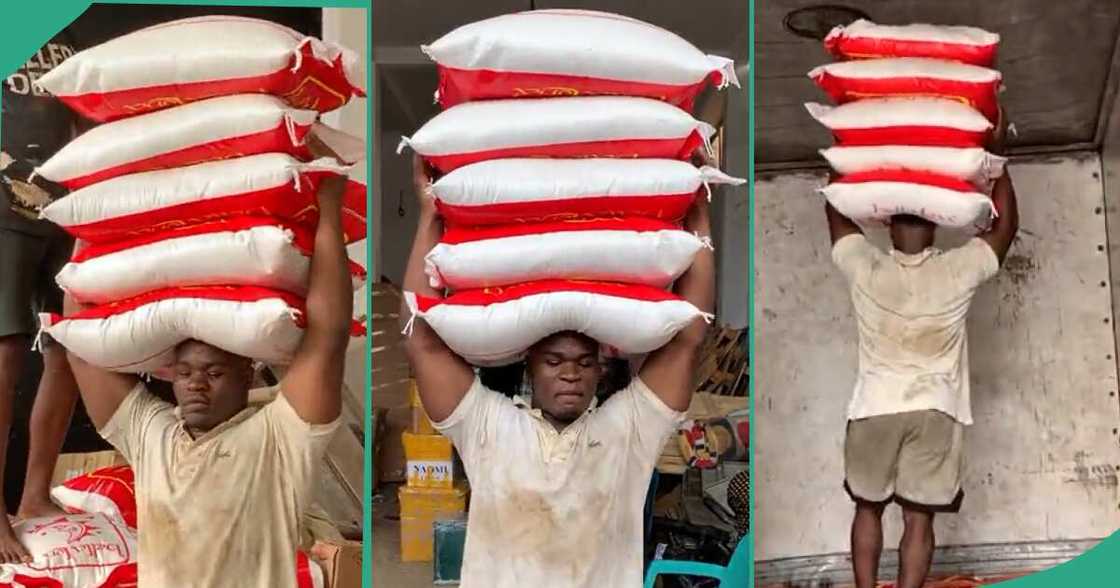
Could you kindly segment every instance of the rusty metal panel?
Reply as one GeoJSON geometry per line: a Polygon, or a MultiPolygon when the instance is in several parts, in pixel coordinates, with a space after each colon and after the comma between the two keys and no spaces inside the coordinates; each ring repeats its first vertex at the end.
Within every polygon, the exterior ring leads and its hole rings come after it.
{"type": "MultiPolygon", "coordinates": [[[[985,0],[896,0],[889,2],[873,0],[851,0],[839,3],[865,11],[873,20],[887,24],[922,22],[979,26],[1002,35],[997,66],[1003,73],[1007,92],[1001,97],[1011,121],[1016,124],[1020,134],[1010,142],[1012,147],[1062,146],[1096,141],[1102,100],[1120,24],[1120,3],[1095,0],[985,0]]],[[[809,101],[825,102],[828,98],[805,76],[812,67],[831,61],[819,41],[798,37],[784,28],[783,20],[790,11],[815,5],[833,3],[814,0],[769,0],[755,3],[756,51],[756,101],[758,162],[763,164],[817,160],[816,150],[828,146],[828,134],[803,110],[802,103],[809,101]]]]}
{"type": "MultiPolygon", "coordinates": [[[[1014,162],[1010,170],[1021,202],[1021,232],[999,276],[981,289],[973,305],[969,326],[975,425],[966,432],[965,504],[960,514],[937,517],[938,544],[974,547],[1022,542],[1090,544],[1120,528],[1117,481],[1120,453],[1116,430],[1120,422],[1109,272],[1099,157],[1090,153],[1014,162]]],[[[842,443],[846,408],[856,370],[856,332],[844,281],[832,267],[821,200],[812,191],[826,180],[822,172],[761,177],[756,187],[756,419],[756,557],[764,563],[759,572],[796,567],[797,559],[822,565],[847,551],[852,506],[842,490],[842,443]]],[[[901,532],[899,510],[891,508],[885,522],[885,545],[897,545],[901,532]]],[[[941,549],[934,561],[947,565],[948,552],[941,549]]]]}

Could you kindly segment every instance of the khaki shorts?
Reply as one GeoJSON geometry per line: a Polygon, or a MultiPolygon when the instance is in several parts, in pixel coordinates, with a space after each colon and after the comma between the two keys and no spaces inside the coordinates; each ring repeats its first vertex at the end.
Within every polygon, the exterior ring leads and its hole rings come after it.
{"type": "Polygon", "coordinates": [[[845,444],[845,488],[854,501],[884,504],[893,500],[905,508],[937,512],[958,512],[963,496],[961,488],[963,425],[940,411],[926,410],[877,416],[848,422],[845,444]]]}

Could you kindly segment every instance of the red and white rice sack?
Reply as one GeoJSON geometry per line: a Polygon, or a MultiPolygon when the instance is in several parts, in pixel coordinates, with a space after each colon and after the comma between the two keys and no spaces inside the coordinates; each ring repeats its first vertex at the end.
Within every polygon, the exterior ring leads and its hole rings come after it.
{"type": "Polygon", "coordinates": [[[831,63],[814,68],[807,75],[838,104],[870,98],[897,97],[933,97],[959,101],[978,110],[993,121],[998,121],[999,112],[998,99],[1002,77],[999,71],[978,66],[942,60],[921,58],[889,58],[831,63]]]}
{"type": "Polygon", "coordinates": [[[46,314],[40,316],[44,331],[68,350],[89,363],[113,371],[154,373],[172,363],[176,346],[187,340],[198,340],[234,354],[270,364],[286,365],[291,361],[303,335],[303,300],[295,295],[277,290],[245,286],[210,286],[158,290],[125,300],[90,308],[68,317],[46,314]]]}
{"type": "MultiPolygon", "coordinates": [[[[130,466],[122,465],[100,469],[74,477],[62,484],[51,489],[51,497],[68,512],[75,514],[103,515],[116,520],[122,520],[134,530],[137,525],[137,509],[134,474],[130,466]]],[[[299,551],[296,560],[298,588],[323,588],[325,584],[322,569],[304,553],[299,551]]],[[[80,588],[97,584],[79,584],[80,588]]],[[[121,580],[128,571],[122,570],[121,580]]],[[[103,586],[112,588],[115,582],[103,586]]],[[[132,573],[135,579],[135,562],[132,573]]],[[[134,583],[126,585],[134,587],[134,583]]],[[[45,585],[33,584],[38,587],[45,585]]]]}
{"type": "MultiPolygon", "coordinates": [[[[305,164],[283,153],[267,153],[173,169],[146,172],[118,177],[77,190],[45,207],[41,215],[78,238],[93,243],[110,242],[203,222],[239,216],[270,216],[294,220],[306,220],[316,209],[316,191],[322,179],[329,175],[345,173],[347,169],[326,158],[305,164]]],[[[352,191],[359,192],[364,221],[365,187],[355,184],[352,191]]],[[[347,200],[359,200],[356,193],[352,199],[347,193],[347,200]]]]}
{"type": "Polygon", "coordinates": [[[16,538],[28,551],[33,559],[31,563],[16,563],[0,565],[0,588],[114,588],[135,587],[137,583],[136,555],[138,542],[135,534],[123,521],[101,514],[72,514],[19,520],[12,525],[16,538]]]}
{"type": "Polygon", "coordinates": [[[745,180],[731,177],[710,166],[698,168],[683,161],[667,159],[502,159],[482,162],[459,168],[442,177],[430,187],[442,217],[451,224],[472,225],[551,221],[571,219],[633,216],[678,221],[685,216],[699,190],[711,184],[743,184],[745,180]]]}
{"type": "Polygon", "coordinates": [[[965,181],[929,173],[893,170],[885,170],[846,175],[823,188],[821,192],[840,213],[852,219],[884,221],[895,215],[905,214],[918,216],[942,226],[956,228],[984,228],[995,214],[990,198],[965,181]]]}
{"type": "Polygon", "coordinates": [[[981,66],[989,67],[995,62],[1000,36],[975,27],[916,24],[898,26],[882,25],[861,19],[846,26],[835,27],[824,39],[825,48],[836,57],[844,59],[859,59],[893,57],[923,57],[956,61],[981,66]]]}
{"type": "MultiPolygon", "coordinates": [[[[59,286],[81,303],[106,303],[163,288],[214,285],[246,285],[277,289],[303,296],[307,292],[311,257],[314,247],[314,229],[305,226],[288,223],[269,217],[240,217],[183,227],[107,244],[91,245],[77,251],[56,277],[59,286]]],[[[364,283],[365,271],[360,265],[350,262],[355,290],[364,283]]]]}
{"type": "Polygon", "coordinates": [[[75,54],[38,80],[38,84],[86,118],[101,122],[132,116],[213,97],[252,93],[266,93],[279,96],[296,108],[325,112],[344,106],[352,96],[364,96],[364,75],[361,62],[355,53],[334,44],[303,35],[284,26],[264,20],[231,16],[208,16],[163,23],[128,34],[75,54]]]}
{"type": "Polygon", "coordinates": [[[304,145],[304,139],[318,115],[316,111],[295,109],[273,96],[248,94],[210,99],[101,125],[83,134],[68,144],[35,171],[39,175],[73,190],[124,175],[270,152],[287,153],[302,159],[310,159],[310,153],[304,145]]]}
{"type": "Polygon", "coordinates": [[[726,58],[704,54],[690,43],[674,33],[638,20],[610,13],[582,10],[537,10],[499,16],[462,26],[421,49],[439,65],[438,99],[445,108],[469,101],[506,98],[599,95],[638,96],[664,100],[690,111],[695,96],[709,83],[738,86],[733,62],[726,58]]]}
{"type": "Polygon", "coordinates": [[[403,137],[398,152],[408,145],[441,171],[448,172],[462,166],[486,160],[525,157],[570,158],[653,158],[688,159],[700,145],[706,145],[715,131],[709,124],[696,120],[686,112],[670,104],[646,98],[614,97],[576,97],[529,100],[498,100],[460,104],[435,116],[411,137],[403,137]]]}
{"type": "Polygon", "coordinates": [[[840,106],[832,107],[813,103],[805,104],[810,115],[831,131],[837,143],[842,146],[873,146],[896,145],[957,147],[983,147],[993,127],[992,123],[978,111],[960,102],[934,98],[881,98],[854,101],[840,106]]]}
{"type": "Polygon", "coordinates": [[[665,221],[636,218],[618,218],[493,226],[481,228],[449,228],[435,247],[425,257],[425,269],[432,287],[458,289],[481,288],[548,279],[597,280],[665,287],[687,270],[698,250],[712,244],[665,221]]]}
{"type": "Polygon", "coordinates": [[[996,179],[1002,175],[1007,159],[990,153],[979,147],[966,148],[909,146],[905,145],[885,145],[881,146],[834,147],[819,151],[834,171],[842,175],[881,170],[901,170],[924,171],[970,182],[976,186],[985,189],[996,179]]]}
{"type": "Polygon", "coordinates": [[[98,469],[72,478],[50,490],[51,498],[68,512],[78,514],[82,513],[101,514],[123,521],[131,528],[137,528],[137,512],[134,475],[132,468],[126,464],[98,469]]]}
{"type": "Polygon", "coordinates": [[[569,330],[577,331],[628,354],[648,353],[663,346],[680,330],[697,318],[711,319],[690,303],[662,289],[641,285],[578,281],[540,281],[478,290],[465,290],[443,299],[423,298],[406,291],[405,298],[415,317],[423,318],[452,350],[472,364],[483,366],[504,365],[518,361],[529,347],[549,334],[569,330]]]}

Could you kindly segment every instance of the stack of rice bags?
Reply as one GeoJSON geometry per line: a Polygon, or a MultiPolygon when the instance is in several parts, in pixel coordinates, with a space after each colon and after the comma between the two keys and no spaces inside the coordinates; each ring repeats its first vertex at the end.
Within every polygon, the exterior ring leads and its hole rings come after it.
{"type": "MultiPolygon", "coordinates": [[[[341,107],[353,96],[364,96],[361,67],[354,53],[268,21],[224,16],[180,20],[137,31],[74,55],[38,82],[80,114],[102,124],[75,139],[35,172],[73,191],[41,212],[83,243],[56,280],[78,302],[94,305],[72,316],[44,315],[44,331],[89,363],[117,371],[156,373],[169,365],[175,345],[190,338],[270,364],[288,364],[303,334],[303,308],[318,212],[316,188],[327,176],[348,174],[351,168],[331,158],[312,161],[307,142],[320,113],[341,107]]],[[[365,186],[349,181],[344,202],[348,242],[365,238],[365,186]]],[[[352,264],[356,286],[364,280],[364,269],[352,264]]]]}
{"type": "Polygon", "coordinates": [[[1000,73],[992,68],[1000,36],[976,28],[926,25],[884,26],[863,20],[835,29],[825,39],[826,50],[843,60],[813,69],[809,75],[839,106],[806,105],[811,115],[831,131],[837,144],[821,153],[840,177],[821,191],[840,213],[855,220],[884,221],[897,214],[916,215],[946,227],[982,230],[995,214],[989,196],[993,181],[1001,175],[1006,159],[986,152],[984,146],[999,119],[998,93],[1002,90],[1000,73]]]}
{"type": "Polygon", "coordinates": [[[639,354],[657,349],[702,312],[665,289],[690,266],[697,252],[711,243],[681,229],[681,222],[696,196],[711,183],[743,183],[709,167],[697,168],[687,162],[697,148],[706,146],[715,129],[688,114],[696,96],[708,83],[738,85],[730,59],[705,55],[675,34],[634,19],[593,11],[541,10],[500,16],[461,27],[422,49],[437,62],[440,82],[437,97],[445,110],[401,143],[411,147],[444,174],[430,189],[447,228],[442,240],[425,258],[432,286],[453,292],[446,298],[405,297],[413,307],[455,352],[476,365],[501,365],[519,360],[529,345],[562,329],[580,331],[622,353],[639,354]]]}

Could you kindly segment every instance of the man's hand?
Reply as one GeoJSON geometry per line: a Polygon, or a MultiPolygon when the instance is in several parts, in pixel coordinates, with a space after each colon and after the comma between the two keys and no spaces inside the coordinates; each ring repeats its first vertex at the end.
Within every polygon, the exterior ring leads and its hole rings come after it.
{"type": "Polygon", "coordinates": [[[1006,147],[1005,142],[1009,124],[1004,110],[1001,104],[998,113],[998,118],[995,126],[989,137],[987,145],[987,150],[992,153],[999,155],[1004,154],[1006,147]]]}
{"type": "Polygon", "coordinates": [[[431,186],[437,178],[437,172],[418,154],[414,154],[412,159],[413,171],[413,186],[414,194],[418,204],[421,215],[430,214],[434,215],[438,214],[435,204],[435,199],[431,192],[431,186]]]}
{"type": "MultiPolygon", "coordinates": [[[[707,334],[708,326],[704,319],[696,318],[693,322],[680,331],[670,342],[650,355],[640,370],[639,377],[670,409],[685,412],[690,404],[695,384],[694,380],[699,351],[707,334]]],[[[715,292],[715,259],[713,251],[704,247],[697,254],[689,270],[675,282],[674,291],[678,296],[691,303],[704,313],[714,312],[715,292]]],[[[709,202],[699,192],[684,222],[684,229],[704,238],[711,237],[709,202]]],[[[692,161],[715,167],[715,163],[707,153],[698,150],[692,161]]]]}

